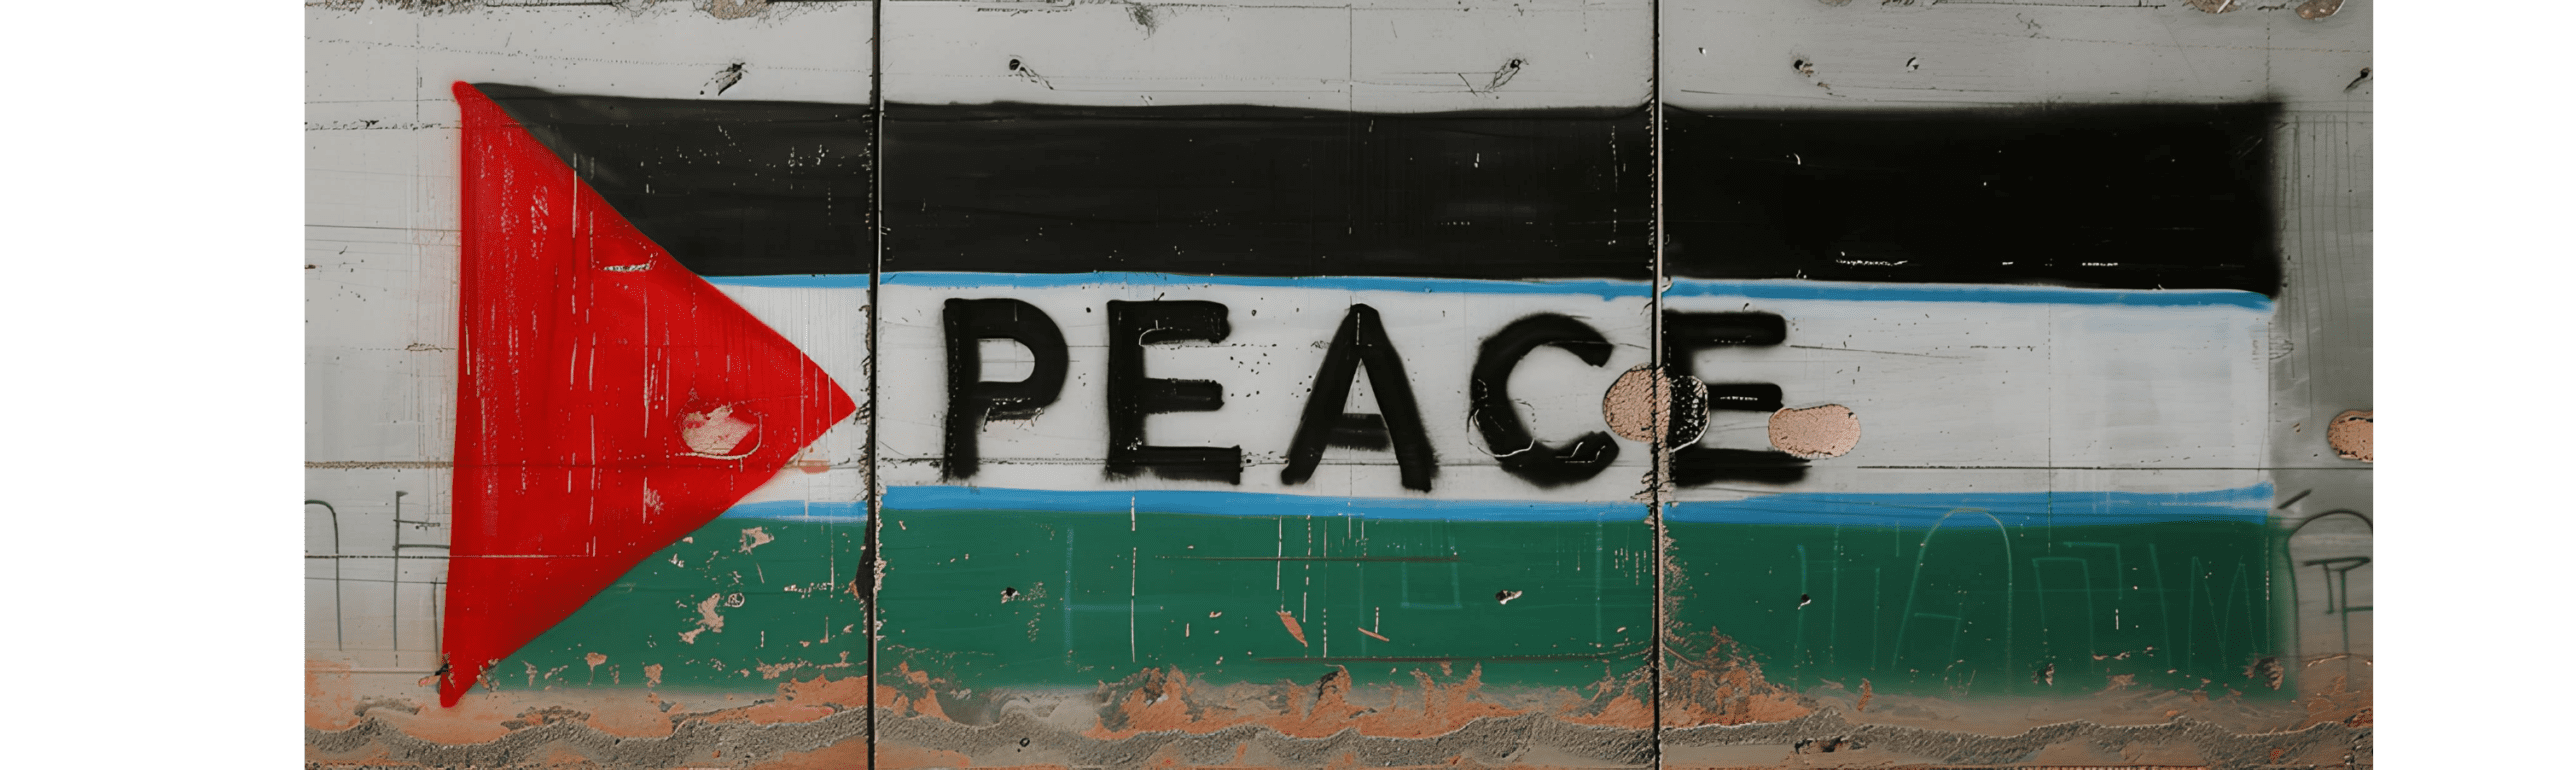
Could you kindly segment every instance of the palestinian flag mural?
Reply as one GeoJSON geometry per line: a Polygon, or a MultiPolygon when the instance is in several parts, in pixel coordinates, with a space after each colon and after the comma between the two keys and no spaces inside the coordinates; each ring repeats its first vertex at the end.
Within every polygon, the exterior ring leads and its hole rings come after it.
{"type": "MultiPolygon", "coordinates": [[[[904,665],[950,709],[992,708],[999,689],[1078,689],[1156,671],[1230,683],[1477,675],[1486,688],[1583,688],[1643,672],[1663,581],[1664,646],[1749,648],[1786,687],[1859,679],[1912,692],[2098,689],[2125,672],[2164,682],[2242,669],[2285,644],[2283,587],[2263,582],[2282,545],[2266,528],[2266,325],[2279,288],[2261,147],[2271,116],[2255,106],[1973,112],[1666,114],[1660,148],[1640,109],[1398,115],[1239,107],[888,106],[875,159],[872,116],[853,105],[589,98],[500,85],[456,85],[465,110],[465,362],[446,702],[472,687],[594,682],[594,655],[649,665],[648,685],[700,686],[857,666],[876,634],[882,671],[904,665]],[[853,458],[811,459],[831,430],[877,448],[878,552],[863,551],[868,505],[853,458]],[[1666,454],[1660,549],[1650,506],[1655,453],[1666,454]]],[[[1705,720],[1715,702],[1671,678],[1661,691],[1666,719],[1705,720]]]]}

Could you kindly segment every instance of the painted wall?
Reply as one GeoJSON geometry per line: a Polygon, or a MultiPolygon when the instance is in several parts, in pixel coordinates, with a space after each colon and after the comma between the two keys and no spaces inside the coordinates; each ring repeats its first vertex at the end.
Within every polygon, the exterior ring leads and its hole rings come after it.
{"type": "Polygon", "coordinates": [[[1275,4],[720,2],[323,4],[307,8],[306,743],[313,764],[660,767],[1237,766],[2357,766],[2371,750],[2371,9],[2367,5],[1789,2],[1275,4]]]}

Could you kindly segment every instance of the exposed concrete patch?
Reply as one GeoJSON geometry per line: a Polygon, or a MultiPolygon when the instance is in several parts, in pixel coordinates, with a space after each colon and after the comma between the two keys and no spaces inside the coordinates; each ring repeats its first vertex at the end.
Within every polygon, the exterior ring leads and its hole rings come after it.
{"type": "Polygon", "coordinates": [[[741,530],[741,544],[739,548],[740,553],[750,554],[758,547],[772,542],[776,539],[762,527],[750,527],[741,530]]]}
{"type": "Polygon", "coordinates": [[[2305,728],[2324,722],[2340,723],[2350,727],[2370,728],[2374,720],[2371,658],[2346,652],[2308,659],[2302,664],[2305,693],[2299,701],[2306,716],[2296,727],[2305,728]],[[2326,681],[2326,685],[2311,693],[2310,683],[2326,681]]]}
{"type": "Polygon", "coordinates": [[[1855,414],[1845,406],[1831,404],[1801,409],[1783,408],[1772,414],[1768,423],[1768,437],[1772,446],[1795,457],[1806,459],[1829,459],[1845,455],[1858,443],[1862,434],[1861,424],[1855,414]]]}
{"type": "Polygon", "coordinates": [[[1707,424],[1708,390],[1702,381],[1692,376],[1665,377],[1654,367],[1647,365],[1631,368],[1617,379],[1604,394],[1602,408],[1605,422],[1616,435],[1632,441],[1652,443],[1660,436],[1669,435],[1666,450],[1681,449],[1702,436],[1707,424]]]}
{"type": "Polygon", "coordinates": [[[1676,630],[1666,637],[1665,668],[1661,677],[1661,721],[1665,727],[1711,724],[1773,723],[1794,719],[1815,711],[1815,700],[1766,679],[1759,664],[1735,641],[1712,628],[1708,632],[1711,642],[1703,651],[1681,652],[1690,645],[1676,630]]]}
{"type": "Polygon", "coordinates": [[[2337,13],[2343,4],[2344,0],[2307,0],[2295,9],[2299,17],[2308,20],[2315,20],[2322,19],[2337,13]]]}
{"type": "Polygon", "coordinates": [[[2374,437],[2373,412],[2364,410],[2350,410],[2340,414],[2329,423],[2327,434],[2328,442],[2341,458],[2369,463],[2374,462],[2374,437]]]}
{"type": "Polygon", "coordinates": [[[1307,647],[1308,643],[1302,628],[1293,615],[1283,608],[1277,611],[1279,617],[1285,629],[1302,647],[1307,647]]]}
{"type": "Polygon", "coordinates": [[[306,730],[306,744],[313,764],[329,765],[371,755],[390,762],[434,766],[509,767],[547,764],[562,747],[606,767],[656,769],[730,758],[740,764],[868,740],[866,715],[860,710],[846,710],[816,721],[766,724],[744,721],[686,720],[664,738],[617,737],[580,721],[549,720],[513,731],[492,741],[461,744],[438,743],[408,735],[375,717],[343,731],[306,730]]]}
{"type": "Polygon", "coordinates": [[[305,723],[307,728],[322,729],[343,729],[355,724],[357,719],[348,715],[357,713],[361,707],[354,701],[350,683],[349,666],[343,663],[324,661],[308,661],[305,667],[305,723]]]}
{"type": "Polygon", "coordinates": [[[1123,2],[1130,20],[1144,31],[1145,36],[1150,37],[1156,32],[1163,16],[1168,15],[1170,10],[1157,5],[1152,5],[1133,2],[1123,2]]]}
{"type": "MultiPolygon", "coordinates": [[[[844,703],[865,697],[901,702],[899,694],[854,679],[786,684],[775,698],[718,711],[671,715],[669,731],[653,737],[618,733],[591,724],[597,717],[573,708],[533,708],[507,721],[507,731],[488,740],[440,742],[412,735],[398,726],[401,714],[369,715],[342,731],[306,727],[307,758],[316,766],[362,763],[437,766],[520,767],[584,761],[603,766],[653,769],[693,765],[776,768],[834,766],[868,754],[869,725],[876,725],[881,756],[902,758],[901,766],[1014,766],[1135,767],[1161,764],[1291,766],[1640,766],[1651,764],[1652,731],[1642,725],[1586,724],[1551,713],[1501,713],[1433,724],[1428,734],[1386,735],[1340,722],[1318,725],[1229,724],[1211,729],[1195,721],[1139,732],[1082,730],[1014,707],[987,724],[965,724],[910,706],[868,709],[844,703]]],[[[1781,757],[1787,765],[1826,766],[1882,760],[1898,764],[1999,765],[2108,759],[2154,765],[2250,767],[2370,760],[2370,706],[2339,688],[2332,710],[2358,707],[2364,721],[2321,721],[2299,729],[2247,734],[2191,717],[2150,724],[2103,725],[2083,720],[2036,726],[2006,737],[1904,725],[1851,723],[1840,708],[1828,707],[1787,720],[1666,728],[1661,732],[1665,766],[1691,765],[1716,757],[1781,757]]],[[[1175,693],[1180,683],[1159,678],[1152,696],[1142,687],[1128,691],[1130,704],[1192,712],[1175,693]]],[[[1316,684],[1311,700],[1333,702],[1344,715],[1360,710],[1339,701],[1346,683],[1316,684]]],[[[1302,700],[1309,717],[1328,709],[1302,700]]]]}
{"type": "Polygon", "coordinates": [[[2371,728],[2352,728],[2333,721],[2294,731],[2240,734],[2218,725],[2184,718],[2157,725],[2103,726],[2083,721],[2040,726],[2013,736],[1992,736],[1891,725],[1850,725],[1835,708],[1826,710],[1788,722],[1665,728],[1661,735],[1667,756],[1673,747],[1790,744],[1805,737],[1834,738],[1884,751],[1929,758],[1942,763],[1998,765],[2030,761],[2040,752],[2069,743],[2086,750],[2119,753],[2136,743],[2190,746],[2213,767],[2249,767],[2265,765],[2272,750],[2304,762],[2330,763],[2371,757],[2371,728]]]}
{"type": "Polygon", "coordinates": [[[1575,724],[1543,713],[1474,719],[1455,731],[1429,737],[1409,738],[1369,736],[1347,729],[1319,737],[1294,737],[1264,725],[1241,725],[1204,733],[1150,732],[1110,741],[1061,730],[1017,712],[994,725],[968,726],[932,719],[890,717],[878,722],[880,745],[926,747],[966,754],[975,766],[1046,764],[1073,766],[1135,767],[1166,758],[1183,765],[1228,764],[1242,754],[1260,764],[1287,766],[1326,766],[1348,758],[1359,767],[1450,765],[1452,758],[1482,764],[1512,764],[1536,747],[1548,758],[1569,758],[1587,764],[1634,766],[1649,764],[1649,731],[1575,724]]]}
{"type": "Polygon", "coordinates": [[[751,453],[755,447],[751,446],[744,452],[732,453],[757,427],[756,423],[737,411],[732,405],[723,405],[704,412],[691,412],[682,416],[678,427],[683,441],[694,455],[719,459],[734,459],[751,453]]]}
{"type": "Polygon", "coordinates": [[[698,5],[705,11],[716,18],[727,20],[746,18],[761,15],[769,8],[768,0],[705,0],[698,5]]]}
{"type": "Polygon", "coordinates": [[[694,644],[698,636],[704,632],[721,633],[725,625],[725,617],[718,612],[718,608],[724,603],[725,595],[715,593],[694,606],[699,617],[693,630],[678,634],[679,638],[687,644],[694,644]]]}

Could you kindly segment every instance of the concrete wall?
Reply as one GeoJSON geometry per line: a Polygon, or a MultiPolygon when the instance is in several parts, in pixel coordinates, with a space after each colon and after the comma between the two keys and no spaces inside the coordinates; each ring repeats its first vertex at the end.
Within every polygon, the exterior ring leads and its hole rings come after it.
{"type": "MultiPolygon", "coordinates": [[[[988,766],[2360,766],[2371,748],[2372,6],[2356,3],[1669,2],[1141,3],[667,1],[323,3],[306,8],[306,757],[318,765],[697,767],[988,766]],[[679,533],[620,542],[632,558],[452,694],[454,622],[486,624],[456,557],[487,558],[496,516],[570,519],[556,511],[486,507],[458,448],[479,445],[463,363],[499,345],[464,339],[476,250],[541,236],[469,216],[479,182],[455,82],[473,83],[578,175],[578,190],[665,248],[655,269],[698,279],[784,340],[859,406],[679,533]],[[962,427],[976,461],[956,463],[951,417],[970,410],[950,362],[966,355],[990,384],[1064,367],[1033,407],[962,427]],[[1059,340],[955,340],[955,301],[1000,301],[1009,335],[1035,307],[1059,340]],[[1138,377],[1216,382],[1216,406],[1127,418],[1138,377]],[[1222,331],[1164,335],[1181,321],[1113,319],[1147,310],[1213,313],[1222,331]],[[1153,465],[1118,452],[1133,443],[1226,451],[1153,465]]],[[[520,599],[570,590],[538,582],[505,587],[520,599]]]]}

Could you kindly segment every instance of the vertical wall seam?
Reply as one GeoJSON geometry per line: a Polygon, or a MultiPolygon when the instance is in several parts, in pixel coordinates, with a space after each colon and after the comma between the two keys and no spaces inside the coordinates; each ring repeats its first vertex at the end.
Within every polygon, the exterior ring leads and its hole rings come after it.
{"type": "Polygon", "coordinates": [[[873,590],[856,594],[863,597],[864,633],[866,645],[864,731],[866,768],[877,767],[877,733],[879,706],[876,702],[878,665],[878,614],[880,574],[881,486],[878,480],[879,335],[882,310],[880,276],[885,264],[886,239],[882,149],[885,130],[885,98],[883,65],[885,0],[873,0],[870,85],[871,131],[867,147],[871,167],[870,206],[874,243],[868,289],[866,321],[865,396],[871,400],[872,411],[865,423],[865,446],[862,477],[865,487],[866,509],[863,563],[856,576],[871,579],[873,590]]]}
{"type": "Polygon", "coordinates": [[[1652,462],[1647,485],[1647,503],[1654,544],[1651,562],[1653,631],[1648,657],[1651,692],[1652,728],[1650,732],[1650,757],[1653,770],[1662,769],[1662,673],[1663,645],[1667,643],[1667,609],[1665,603],[1665,579],[1667,540],[1664,522],[1663,489],[1671,482],[1665,446],[1669,438],[1659,384],[1667,371],[1663,354],[1662,333],[1665,238],[1663,182],[1664,130],[1662,88],[1661,0],[1651,0],[1651,67],[1648,98],[1650,117],[1651,192],[1650,231],[1653,249],[1649,312],[1650,363],[1656,387],[1647,388],[1654,412],[1651,421],[1657,432],[1649,447],[1652,462]]]}

